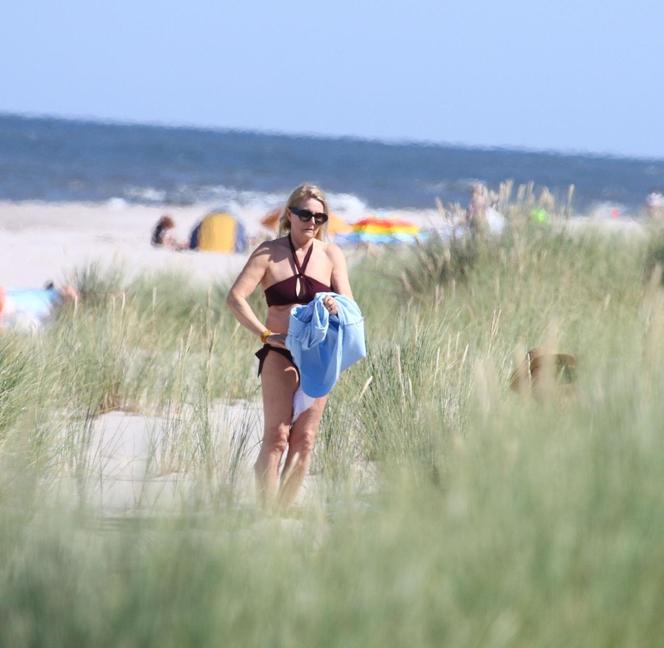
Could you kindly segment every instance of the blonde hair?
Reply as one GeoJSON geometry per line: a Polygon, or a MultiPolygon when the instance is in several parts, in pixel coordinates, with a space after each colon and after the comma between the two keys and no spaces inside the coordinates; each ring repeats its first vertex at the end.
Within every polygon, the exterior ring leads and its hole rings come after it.
{"type": "MultiPolygon", "coordinates": [[[[303,201],[309,199],[314,199],[318,201],[322,204],[324,214],[330,215],[327,199],[323,191],[315,185],[311,184],[302,184],[295,188],[290,195],[281,213],[279,221],[279,235],[284,236],[290,232],[290,222],[288,218],[288,210],[303,201]]],[[[319,227],[315,236],[318,240],[325,240],[327,236],[327,230],[328,222],[319,227]]]]}

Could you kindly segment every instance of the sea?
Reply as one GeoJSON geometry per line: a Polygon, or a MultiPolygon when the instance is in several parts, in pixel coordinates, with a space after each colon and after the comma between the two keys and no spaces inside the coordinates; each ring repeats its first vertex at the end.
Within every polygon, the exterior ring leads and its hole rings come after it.
{"type": "Polygon", "coordinates": [[[132,124],[0,114],[0,201],[103,202],[173,205],[215,204],[223,208],[267,210],[281,203],[292,188],[304,181],[317,183],[329,193],[333,209],[352,214],[434,209],[437,198],[444,203],[466,203],[470,186],[479,180],[495,190],[506,179],[517,185],[533,182],[536,188],[546,187],[559,199],[566,200],[569,184],[575,186],[573,207],[578,214],[609,207],[637,214],[649,192],[664,189],[664,160],[588,154],[544,152],[499,148],[475,148],[435,143],[389,142],[348,137],[338,138],[183,127],[132,124]]]}

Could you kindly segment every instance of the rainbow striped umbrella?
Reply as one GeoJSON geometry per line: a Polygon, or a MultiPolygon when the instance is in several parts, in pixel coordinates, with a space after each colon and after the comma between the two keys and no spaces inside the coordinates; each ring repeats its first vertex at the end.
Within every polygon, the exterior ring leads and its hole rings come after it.
{"type": "Polygon", "coordinates": [[[407,221],[385,218],[369,217],[352,224],[352,232],[341,236],[337,236],[335,240],[350,244],[357,243],[391,244],[398,243],[409,243],[415,241],[421,232],[421,227],[407,221]]]}

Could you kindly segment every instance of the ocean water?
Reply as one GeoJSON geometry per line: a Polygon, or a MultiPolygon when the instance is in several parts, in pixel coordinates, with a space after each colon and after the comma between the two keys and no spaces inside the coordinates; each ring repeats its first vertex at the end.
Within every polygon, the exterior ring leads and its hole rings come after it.
{"type": "Polygon", "coordinates": [[[137,125],[112,124],[50,118],[33,118],[0,114],[0,200],[81,201],[91,202],[115,200],[147,204],[186,204],[251,205],[253,209],[278,205],[290,189],[304,181],[316,182],[333,195],[333,207],[352,212],[434,208],[436,197],[446,202],[466,202],[470,184],[479,179],[495,189],[502,180],[511,179],[517,184],[533,181],[563,199],[570,184],[576,185],[574,208],[581,211],[608,204],[620,205],[624,210],[637,211],[651,190],[664,187],[664,160],[644,160],[602,156],[557,154],[501,149],[482,149],[430,144],[392,143],[345,138],[300,137],[260,133],[137,125]]]}

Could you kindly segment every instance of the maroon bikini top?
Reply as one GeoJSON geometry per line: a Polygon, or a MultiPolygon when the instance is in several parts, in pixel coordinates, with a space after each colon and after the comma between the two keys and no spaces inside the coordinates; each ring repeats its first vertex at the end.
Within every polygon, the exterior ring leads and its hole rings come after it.
{"type": "Polygon", "coordinates": [[[268,306],[280,305],[303,304],[309,303],[315,296],[316,292],[331,292],[331,287],[321,283],[315,279],[304,274],[313,250],[313,243],[309,248],[301,266],[298,261],[293,244],[289,235],[288,239],[296,270],[296,274],[284,280],[278,282],[268,287],[264,292],[268,306]],[[300,285],[300,294],[298,295],[297,290],[298,278],[300,285]]]}

